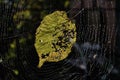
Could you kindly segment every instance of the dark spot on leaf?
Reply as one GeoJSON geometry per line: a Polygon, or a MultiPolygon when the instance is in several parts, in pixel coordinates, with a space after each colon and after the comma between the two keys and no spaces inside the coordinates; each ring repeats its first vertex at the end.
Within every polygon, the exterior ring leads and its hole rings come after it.
{"type": "Polygon", "coordinates": [[[45,58],[49,56],[49,53],[45,53],[47,54],[42,54],[42,56],[40,57],[45,58]]]}

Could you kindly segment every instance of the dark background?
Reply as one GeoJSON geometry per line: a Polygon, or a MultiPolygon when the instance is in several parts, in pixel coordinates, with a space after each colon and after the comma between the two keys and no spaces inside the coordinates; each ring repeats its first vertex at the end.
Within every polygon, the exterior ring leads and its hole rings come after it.
{"type": "MultiPolygon", "coordinates": [[[[71,16],[76,20],[77,30],[78,35],[77,36],[77,42],[80,44],[85,42],[88,41],[92,43],[99,43],[93,39],[95,38],[88,37],[87,30],[89,30],[89,24],[86,22],[89,22],[87,17],[89,9],[83,4],[92,3],[93,3],[92,7],[90,8],[91,12],[97,9],[100,13],[99,25],[100,24],[102,24],[102,26],[107,25],[108,29],[112,28],[108,26],[106,21],[105,23],[104,20],[107,20],[104,15],[106,14],[104,12],[108,9],[104,9],[104,7],[100,7],[98,8],[95,2],[100,0],[78,0],[80,1],[74,0],[24,0],[0,0],[0,80],[80,80],[84,73],[85,72],[75,67],[70,68],[71,64],[65,64],[65,60],[61,61],[57,63],[45,63],[40,70],[37,66],[39,61],[34,45],[36,28],[40,25],[40,23],[44,16],[56,10],[60,10],[71,11],[67,14],[71,17],[71,16]],[[80,14],[74,17],[74,15],[78,13],[82,8],[86,9],[80,14]],[[76,3],[81,4],[81,6],[75,6],[76,3]],[[63,71],[62,75],[60,72],[63,71]],[[71,68],[68,70],[66,69],[71,68]]],[[[103,77],[103,75],[99,75],[98,78],[94,78],[96,75],[97,70],[94,70],[92,75],[90,76],[84,76],[87,77],[81,80],[97,80],[95,79],[106,80],[108,79],[113,80],[119,80],[120,78],[120,64],[119,66],[120,60],[120,31],[120,5],[120,0],[104,0],[103,3],[104,5],[104,1],[108,2],[112,1],[116,3],[113,5],[116,7],[112,8],[114,7],[107,6],[114,14],[115,12],[115,20],[110,17],[107,19],[113,20],[114,27],[116,31],[111,34],[115,37],[111,39],[111,44],[106,47],[106,42],[100,40],[102,39],[102,40],[106,39],[106,36],[97,36],[101,38],[98,40],[102,46],[103,43],[105,46],[102,50],[107,49],[106,53],[107,55],[106,56],[112,55],[113,56],[114,54],[114,59],[113,63],[114,67],[112,72],[108,75],[106,76],[109,78],[103,79],[99,77],[103,77]],[[108,46],[112,46],[109,50],[108,46]],[[107,53],[111,52],[111,54],[107,54],[107,53]]],[[[71,54],[67,57],[73,57],[76,55],[71,54]]],[[[106,33],[107,36],[109,36],[109,33],[106,33]]],[[[92,33],[93,36],[96,33],[92,33]]],[[[101,28],[100,32],[103,30],[101,28]]],[[[89,18],[89,19],[93,19],[94,18],[89,18]]],[[[91,23],[91,25],[93,24],[95,23],[91,23]]]]}

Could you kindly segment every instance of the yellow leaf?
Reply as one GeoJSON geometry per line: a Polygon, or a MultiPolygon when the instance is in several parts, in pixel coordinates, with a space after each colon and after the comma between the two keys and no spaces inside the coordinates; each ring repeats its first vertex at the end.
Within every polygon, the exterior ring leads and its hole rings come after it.
{"type": "Polygon", "coordinates": [[[40,26],[37,28],[36,32],[35,47],[39,57],[39,62],[38,67],[40,67],[44,64],[43,63],[47,61],[48,62],[56,62],[60,61],[64,59],[68,56],[71,51],[72,46],[73,44],[76,40],[76,29],[75,24],[71,22],[67,16],[66,12],[64,11],[56,11],[52,13],[46,16],[45,16],[41,22],[40,26]]]}

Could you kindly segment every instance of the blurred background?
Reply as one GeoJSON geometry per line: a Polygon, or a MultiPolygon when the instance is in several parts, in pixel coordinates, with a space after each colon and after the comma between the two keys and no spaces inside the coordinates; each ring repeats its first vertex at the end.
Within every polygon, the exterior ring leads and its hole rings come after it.
{"type": "MultiPolygon", "coordinates": [[[[113,60],[112,63],[114,66],[111,72],[107,77],[109,78],[104,79],[103,76],[99,79],[102,80],[119,80],[120,78],[120,50],[120,19],[120,0],[0,0],[0,80],[96,80],[99,78],[93,78],[96,76],[96,72],[93,72],[92,76],[87,77],[89,78],[81,79],[81,75],[82,77],[84,73],[84,71],[78,69],[70,64],[67,64],[64,60],[57,63],[48,63],[46,62],[40,69],[36,67],[38,66],[39,59],[34,46],[35,38],[35,34],[36,30],[44,16],[56,10],[63,10],[70,13],[67,14],[71,17],[69,18],[74,18],[76,24],[77,30],[77,42],[80,44],[86,42],[98,43],[98,41],[101,46],[103,45],[104,46],[102,50],[105,50],[106,56],[115,56],[108,60],[113,60]],[[87,27],[92,25],[96,26],[99,24],[107,26],[107,29],[106,27],[97,29],[96,27],[87,27]],[[91,29],[94,32],[94,29],[99,31],[101,35],[97,35],[97,37],[99,37],[97,41],[95,36],[97,33],[91,33],[91,29]],[[83,13],[76,15],[83,7],[84,9],[83,13]],[[88,37],[89,33],[90,33],[94,36],[94,38],[88,37]],[[110,43],[108,44],[107,45],[108,38],[110,38],[110,43]],[[108,36],[112,36],[112,38],[108,37],[108,36]],[[105,34],[103,30],[105,30],[105,34]],[[63,73],[60,72],[62,71],[63,73]]],[[[70,56],[76,56],[72,54],[68,56],[68,60],[70,56]]],[[[98,76],[101,77],[101,75],[98,76]]]]}

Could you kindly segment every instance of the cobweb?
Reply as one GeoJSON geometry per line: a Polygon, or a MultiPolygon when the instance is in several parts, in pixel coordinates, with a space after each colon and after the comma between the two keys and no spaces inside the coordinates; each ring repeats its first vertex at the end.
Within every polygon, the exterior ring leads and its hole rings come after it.
{"type": "MultiPolygon", "coordinates": [[[[69,56],[65,59],[56,63],[57,62],[46,62],[41,68],[37,68],[38,62],[38,57],[34,47],[34,40],[36,28],[38,27],[40,22],[44,15],[43,14],[47,14],[52,12],[55,10],[62,10],[61,6],[53,9],[52,4],[56,5],[56,1],[54,1],[50,2],[49,0],[44,3],[44,1],[40,0],[37,2],[41,3],[44,9],[44,12],[40,14],[40,12],[41,8],[35,7],[31,8],[26,4],[31,4],[31,6],[37,5],[37,3],[33,5],[34,1],[30,0],[27,0],[25,4],[23,0],[4,0],[2,1],[0,0],[0,16],[1,14],[0,21],[0,74],[0,80],[105,80],[109,79],[109,75],[111,71],[114,67],[114,58],[115,40],[116,36],[115,13],[115,2],[111,0],[110,1],[104,0],[71,0],[70,9],[66,9],[70,19],[74,21],[76,23],[77,31],[77,40],[75,44],[73,45],[72,50],[69,56]],[[17,15],[17,18],[13,19],[15,14],[17,15]],[[24,10],[26,12],[25,14],[29,16],[24,16],[24,10]],[[17,12],[21,12],[23,14],[16,14],[17,12]],[[31,10],[31,13],[27,12],[27,10],[31,10]],[[43,16],[39,16],[41,18],[38,18],[38,15],[42,15],[43,16]],[[30,14],[34,14],[34,16],[28,15],[30,14]],[[44,6],[44,4],[46,4],[49,6],[44,6]]],[[[64,3],[60,3],[61,5],[64,3]]]]}

